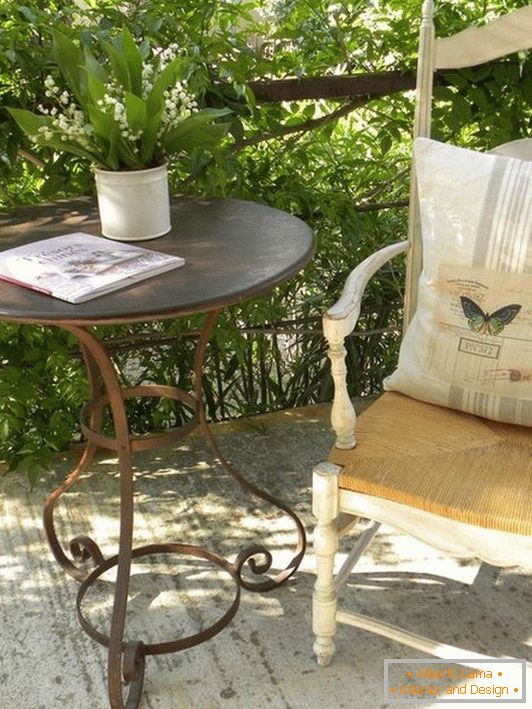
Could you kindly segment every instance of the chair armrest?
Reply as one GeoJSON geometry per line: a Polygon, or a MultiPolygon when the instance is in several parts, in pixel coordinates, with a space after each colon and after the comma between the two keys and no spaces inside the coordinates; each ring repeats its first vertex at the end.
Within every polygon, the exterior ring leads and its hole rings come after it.
{"type": "Polygon", "coordinates": [[[348,277],[341,295],[338,301],[325,312],[323,319],[325,336],[328,337],[328,331],[333,330],[337,333],[341,332],[344,338],[354,329],[360,313],[362,297],[369,281],[380,268],[394,257],[407,250],[408,242],[402,241],[386,247],[369,256],[354,269],[348,277]]]}
{"type": "Polygon", "coordinates": [[[336,447],[343,449],[353,448],[356,444],[354,433],[356,422],[356,415],[347,391],[346,377],[347,373],[345,358],[346,352],[344,344],[345,337],[351,333],[355,326],[360,313],[362,297],[367,284],[373,275],[386,263],[395,256],[406,251],[409,242],[403,241],[384,248],[368,257],[352,271],[347,280],[340,299],[323,316],[323,330],[329,346],[328,353],[331,363],[331,372],[334,383],[334,397],[331,415],[331,422],[336,434],[336,447]]]}

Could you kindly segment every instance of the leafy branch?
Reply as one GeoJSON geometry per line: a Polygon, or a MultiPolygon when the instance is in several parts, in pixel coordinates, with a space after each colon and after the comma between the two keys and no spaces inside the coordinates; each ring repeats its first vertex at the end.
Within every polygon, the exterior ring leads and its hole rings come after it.
{"type": "Polygon", "coordinates": [[[245,148],[256,145],[263,142],[281,138],[294,133],[305,132],[314,130],[348,115],[353,111],[366,103],[370,99],[367,97],[360,97],[347,103],[342,106],[342,107],[316,119],[310,119],[298,124],[283,127],[275,131],[260,134],[244,139],[235,142],[231,147],[232,151],[239,151],[245,148]]]}

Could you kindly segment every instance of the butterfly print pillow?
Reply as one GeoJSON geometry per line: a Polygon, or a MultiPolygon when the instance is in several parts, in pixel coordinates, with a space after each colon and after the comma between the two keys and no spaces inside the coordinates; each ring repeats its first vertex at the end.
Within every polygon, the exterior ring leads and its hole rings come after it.
{"type": "Polygon", "coordinates": [[[532,426],[532,162],[500,155],[479,153],[419,137],[415,142],[414,150],[423,246],[423,269],[419,283],[417,309],[403,340],[397,369],[384,383],[385,389],[398,391],[417,399],[505,422],[532,426]]]}

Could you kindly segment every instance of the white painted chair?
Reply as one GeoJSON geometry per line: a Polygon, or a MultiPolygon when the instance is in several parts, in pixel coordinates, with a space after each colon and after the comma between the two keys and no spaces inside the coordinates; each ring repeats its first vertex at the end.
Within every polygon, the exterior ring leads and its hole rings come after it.
{"type": "MultiPolygon", "coordinates": [[[[370,278],[395,255],[408,251],[405,314],[405,328],[416,310],[416,286],[423,266],[415,180],[411,183],[409,240],[386,247],[368,258],[350,274],[340,300],[325,313],[323,321],[335,387],[332,421],[337,440],[328,461],[315,467],[313,482],[313,510],[318,522],[313,537],[318,570],[313,601],[314,650],[320,665],[330,664],[334,651],[334,639],[337,623],[344,623],[376,633],[443,658],[468,657],[464,651],[432,641],[376,619],[338,609],[338,596],[352,569],[383,523],[421,540],[450,555],[466,558],[475,557],[499,567],[518,565],[532,571],[532,429],[487,421],[463,413],[417,401],[393,392],[386,392],[357,420],[347,392],[344,338],[354,330],[359,316],[363,292],[370,278]],[[503,464],[510,449],[521,461],[519,496],[513,488],[489,499],[478,493],[479,472],[483,474],[485,463],[475,465],[475,446],[468,443],[484,431],[492,436],[495,427],[498,439],[487,457],[503,464]],[[361,536],[340,570],[335,573],[335,558],[339,541],[360,517],[374,520],[361,536]],[[464,473],[452,476],[454,505],[437,497],[438,481],[450,479],[448,473],[454,462],[464,473]],[[385,483],[376,472],[384,460],[394,471],[385,483]],[[416,487],[421,479],[426,482],[430,484],[416,487]],[[518,508],[513,503],[520,497],[518,508]]],[[[523,7],[479,28],[470,28],[449,38],[436,39],[432,20],[433,2],[423,3],[418,66],[418,74],[414,136],[430,137],[433,72],[437,69],[453,69],[480,64],[532,46],[532,6],[523,7]]],[[[496,152],[532,160],[532,138],[497,148],[496,152]]]]}

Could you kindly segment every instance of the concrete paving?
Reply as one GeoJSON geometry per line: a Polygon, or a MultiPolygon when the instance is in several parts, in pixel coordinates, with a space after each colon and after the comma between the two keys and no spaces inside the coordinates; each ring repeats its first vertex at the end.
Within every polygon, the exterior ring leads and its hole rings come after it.
{"type": "MultiPolygon", "coordinates": [[[[262,595],[243,591],[240,609],[230,626],[205,644],[176,654],[148,658],[142,709],[307,709],[382,709],[384,658],[419,657],[419,653],[392,641],[345,626],[338,628],[336,658],[329,668],[319,668],[313,660],[310,612],[314,565],[311,546],[296,577],[280,589],[262,595]]],[[[10,474],[0,480],[0,709],[104,709],[108,706],[106,690],[106,651],[80,630],[75,609],[76,583],[58,568],[46,546],[41,525],[42,500],[67,473],[73,461],[66,456],[30,492],[22,476],[10,474]]],[[[498,573],[490,567],[447,559],[427,547],[385,528],[352,574],[344,593],[346,608],[361,610],[450,644],[492,656],[505,655],[532,659],[531,579],[515,568],[498,573]]],[[[296,535],[290,520],[242,492],[222,470],[200,436],[193,436],[175,448],[136,456],[136,545],[173,540],[205,546],[232,559],[239,548],[258,541],[271,545],[276,568],[291,558],[296,535]]],[[[216,427],[219,441],[233,463],[256,483],[294,505],[310,532],[313,522],[310,511],[311,469],[322,458],[331,442],[327,407],[315,407],[216,427]]],[[[234,593],[225,576],[201,560],[173,558],[153,564],[139,563],[133,567],[128,635],[156,643],[194,632],[225,611],[234,593]]],[[[118,478],[114,459],[102,456],[58,506],[58,529],[64,541],[80,533],[93,535],[107,555],[114,553],[117,536],[118,478]]],[[[105,575],[87,595],[83,612],[96,626],[105,628],[109,617],[111,576],[105,575]]]]}

